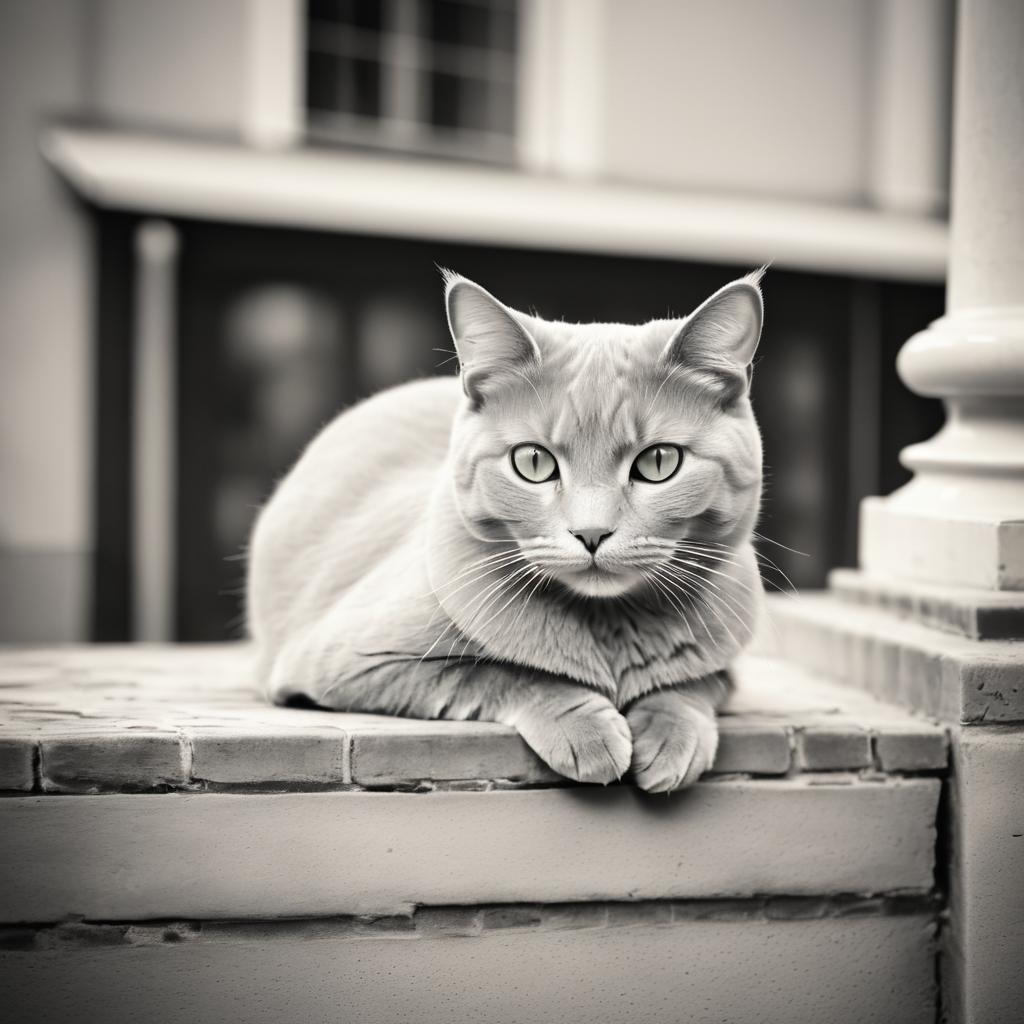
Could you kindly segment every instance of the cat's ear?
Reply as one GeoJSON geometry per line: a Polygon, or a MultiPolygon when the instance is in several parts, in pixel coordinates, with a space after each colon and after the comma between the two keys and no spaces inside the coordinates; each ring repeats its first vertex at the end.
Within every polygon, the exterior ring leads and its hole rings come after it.
{"type": "Polygon", "coordinates": [[[540,352],[534,340],[512,311],[479,285],[449,271],[443,271],[448,322],[459,360],[464,391],[475,405],[482,405],[488,391],[521,378],[524,367],[540,364],[540,352]]]}
{"type": "Polygon", "coordinates": [[[699,374],[720,393],[721,400],[727,404],[744,394],[750,386],[752,361],[760,338],[763,320],[763,302],[759,285],[764,272],[764,268],[723,286],[686,318],[670,340],[662,355],[663,361],[687,367],[699,374]]]}

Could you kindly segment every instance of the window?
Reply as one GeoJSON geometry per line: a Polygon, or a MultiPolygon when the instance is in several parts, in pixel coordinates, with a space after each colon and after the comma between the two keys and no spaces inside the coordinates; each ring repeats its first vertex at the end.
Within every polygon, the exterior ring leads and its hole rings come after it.
{"type": "Polygon", "coordinates": [[[309,136],[315,141],[361,145],[496,162],[513,162],[517,65],[517,0],[309,0],[307,9],[306,100],[309,136]]]}

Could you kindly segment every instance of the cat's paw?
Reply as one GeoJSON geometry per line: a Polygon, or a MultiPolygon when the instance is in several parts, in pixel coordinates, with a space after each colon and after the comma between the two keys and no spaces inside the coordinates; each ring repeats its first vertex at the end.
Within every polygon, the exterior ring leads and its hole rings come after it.
{"type": "Polygon", "coordinates": [[[650,694],[637,701],[629,710],[626,716],[633,737],[632,770],[637,786],[649,792],[667,792],[690,785],[712,766],[718,745],[718,730],[714,714],[680,693],[670,690],[650,694]]]}
{"type": "Polygon", "coordinates": [[[512,723],[528,745],[551,767],[560,774],[580,782],[607,784],[620,778],[630,766],[632,747],[631,731],[626,721],[606,698],[596,693],[575,689],[557,698],[519,709],[512,723]]]}

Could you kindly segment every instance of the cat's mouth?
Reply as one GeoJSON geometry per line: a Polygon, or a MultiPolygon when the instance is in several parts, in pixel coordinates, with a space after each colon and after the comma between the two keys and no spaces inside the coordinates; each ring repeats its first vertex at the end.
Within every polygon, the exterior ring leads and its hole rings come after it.
{"type": "Polygon", "coordinates": [[[565,586],[579,594],[590,597],[613,597],[620,596],[633,589],[642,582],[642,575],[635,570],[625,568],[609,569],[592,562],[589,566],[559,573],[559,577],[565,586]]]}

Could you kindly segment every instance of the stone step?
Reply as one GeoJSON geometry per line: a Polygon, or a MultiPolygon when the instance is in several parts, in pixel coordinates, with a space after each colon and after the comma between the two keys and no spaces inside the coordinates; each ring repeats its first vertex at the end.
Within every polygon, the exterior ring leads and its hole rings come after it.
{"type": "Polygon", "coordinates": [[[0,922],[53,922],[76,916],[102,921],[404,913],[416,905],[658,899],[926,891],[932,888],[939,780],[930,777],[866,779],[838,774],[780,779],[707,781],[671,798],[643,796],[625,785],[602,788],[567,786],[481,792],[357,792],[71,796],[27,796],[0,800],[0,922]]]}
{"type": "Polygon", "coordinates": [[[1015,723],[1024,721],[1024,642],[1012,640],[979,640],[947,633],[900,617],[884,609],[840,599],[835,594],[808,592],[797,596],[774,595],[769,599],[756,650],[868,692],[879,699],[893,702],[945,722],[976,723],[1015,723]]]}
{"type": "Polygon", "coordinates": [[[737,664],[737,692],[722,716],[722,753],[714,775],[673,798],[646,796],[627,784],[603,788],[574,786],[542,764],[511,729],[488,723],[428,722],[267,706],[250,688],[244,645],[205,649],[145,648],[10,653],[0,658],[4,741],[11,790],[24,793],[0,801],[1,921],[56,921],[75,914],[98,920],[225,916],[392,913],[420,904],[882,893],[931,888],[938,778],[948,756],[943,728],[770,658],[748,658],[737,664]],[[68,835],[89,836],[87,843],[67,843],[68,835]]]}
{"type": "Polygon", "coordinates": [[[751,656],[737,664],[737,691],[721,717],[722,746],[715,770],[686,792],[649,797],[627,783],[600,787],[575,785],[544,766],[511,729],[488,723],[427,722],[267,706],[252,689],[245,645],[201,647],[128,647],[14,651],[0,654],[0,950],[6,1019],[204,1020],[650,1020],[931,1021],[935,1011],[935,929],[942,907],[934,885],[938,811],[948,754],[946,729],[776,658],[751,656]]]}
{"type": "Polygon", "coordinates": [[[845,568],[833,570],[829,575],[829,588],[837,597],[886,611],[901,618],[914,620],[923,625],[974,639],[1024,639],[1024,591],[992,591],[925,583],[894,580],[857,570],[845,568]]]}

